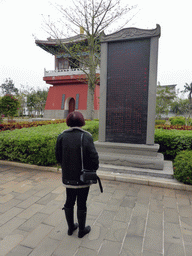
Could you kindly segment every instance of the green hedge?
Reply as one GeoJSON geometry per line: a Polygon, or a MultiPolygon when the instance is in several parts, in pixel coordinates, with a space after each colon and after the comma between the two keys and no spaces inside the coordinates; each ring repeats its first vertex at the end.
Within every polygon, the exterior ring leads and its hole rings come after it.
{"type": "Polygon", "coordinates": [[[173,125],[185,125],[186,122],[185,117],[179,116],[175,116],[177,117],[173,117],[169,118],[169,120],[172,126],[173,125]]]}
{"type": "Polygon", "coordinates": [[[169,120],[172,126],[173,125],[188,125],[188,126],[192,125],[192,119],[188,117],[189,118],[186,118],[182,116],[176,116],[174,117],[170,117],[169,120]]]}
{"type": "MultiPolygon", "coordinates": [[[[45,166],[56,165],[55,151],[55,147],[57,136],[64,130],[68,128],[66,124],[62,123],[63,124],[53,124],[42,126],[35,127],[31,128],[23,128],[22,130],[16,129],[12,131],[4,131],[0,133],[0,160],[7,160],[39,165],[45,166]]],[[[87,121],[85,126],[83,128],[91,133],[92,133],[94,141],[98,138],[98,131],[99,121],[87,121]]]]}
{"type": "Polygon", "coordinates": [[[165,124],[166,122],[166,120],[155,120],[155,125],[165,124]]]}
{"type": "MultiPolygon", "coordinates": [[[[67,129],[67,125],[64,123],[59,124],[51,124],[43,126],[34,127],[30,128],[16,129],[12,131],[4,131],[0,132],[0,159],[5,160],[16,161],[24,163],[28,163],[32,164],[48,166],[56,164],[55,153],[55,145],[57,137],[64,129],[67,129]]],[[[155,129],[155,143],[159,144],[160,148],[159,152],[163,153],[166,160],[173,160],[179,151],[188,149],[192,149],[192,131],[182,130],[175,130],[155,129]]],[[[98,140],[99,120],[93,121],[86,121],[86,125],[82,128],[90,132],[93,136],[94,141],[98,140]]]]}
{"type": "Polygon", "coordinates": [[[173,160],[177,154],[179,152],[183,150],[192,149],[192,131],[184,130],[170,130],[160,129],[156,129],[155,132],[155,143],[159,144],[160,145],[160,149],[159,152],[163,153],[166,160],[173,160]]]}
{"type": "Polygon", "coordinates": [[[179,152],[177,156],[175,157],[173,165],[174,167],[174,177],[178,180],[186,184],[191,184],[192,186],[192,151],[190,151],[186,150],[188,151],[183,151],[179,152]]]}

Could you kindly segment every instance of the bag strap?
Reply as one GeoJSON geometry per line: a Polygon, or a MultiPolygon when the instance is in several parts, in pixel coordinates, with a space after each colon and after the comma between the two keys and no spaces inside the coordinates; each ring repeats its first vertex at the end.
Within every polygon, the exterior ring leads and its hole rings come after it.
{"type": "Polygon", "coordinates": [[[82,167],[82,171],[84,169],[83,156],[83,137],[84,133],[82,133],[81,136],[81,159],[82,167]]]}
{"type": "Polygon", "coordinates": [[[103,193],[103,189],[101,181],[98,175],[97,174],[97,178],[99,185],[101,193],[103,193]]]}
{"type": "MultiPolygon", "coordinates": [[[[83,137],[84,133],[82,133],[81,136],[81,157],[82,167],[82,171],[84,169],[83,158],[83,137]]],[[[99,177],[98,176],[97,174],[97,178],[99,185],[101,193],[103,193],[103,189],[101,181],[99,177]]]]}

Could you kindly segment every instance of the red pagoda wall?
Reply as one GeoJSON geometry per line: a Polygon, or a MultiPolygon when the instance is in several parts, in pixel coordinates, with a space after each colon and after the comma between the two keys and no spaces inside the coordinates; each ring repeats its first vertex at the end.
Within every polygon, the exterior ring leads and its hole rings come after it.
{"type": "Polygon", "coordinates": [[[45,108],[45,110],[61,110],[62,100],[62,95],[65,94],[65,100],[70,97],[76,99],[76,94],[79,94],[79,104],[78,109],[85,110],[86,110],[87,104],[87,85],[85,84],[79,84],[75,85],[58,85],[49,88],[49,90],[45,108]]]}

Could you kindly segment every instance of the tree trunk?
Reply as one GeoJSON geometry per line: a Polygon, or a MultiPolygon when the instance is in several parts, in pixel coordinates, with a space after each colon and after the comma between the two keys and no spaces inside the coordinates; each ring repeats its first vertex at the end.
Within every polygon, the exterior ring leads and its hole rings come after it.
{"type": "Polygon", "coordinates": [[[96,74],[95,54],[94,45],[94,37],[91,37],[89,40],[88,45],[89,43],[89,69],[88,82],[88,86],[87,103],[87,119],[93,120],[94,118],[94,92],[95,88],[96,74]]]}
{"type": "Polygon", "coordinates": [[[87,102],[87,114],[86,119],[88,119],[93,120],[94,118],[94,88],[92,88],[88,83],[88,87],[87,102]]]}

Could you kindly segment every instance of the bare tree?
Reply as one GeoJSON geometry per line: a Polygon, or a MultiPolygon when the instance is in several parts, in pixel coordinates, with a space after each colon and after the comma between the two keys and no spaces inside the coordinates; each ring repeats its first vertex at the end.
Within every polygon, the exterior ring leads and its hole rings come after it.
{"type": "Polygon", "coordinates": [[[115,32],[123,28],[134,16],[131,11],[137,6],[123,5],[122,0],[74,0],[72,6],[69,7],[55,4],[55,6],[60,13],[62,17],[57,23],[50,20],[44,22],[44,28],[50,36],[58,40],[58,44],[64,52],[66,52],[75,60],[79,63],[81,63],[80,67],[86,75],[88,83],[87,110],[87,119],[93,119],[94,113],[94,92],[95,86],[98,81],[98,77],[96,73],[96,69],[100,62],[100,42],[102,34],[106,30],[111,28],[110,32],[115,32]],[[71,40],[71,44],[66,44],[64,40],[60,40],[67,35],[75,35],[79,34],[80,27],[84,33],[80,39],[80,43],[75,43],[76,36],[71,40]],[[87,52],[87,58],[83,58],[81,52],[87,52]]]}

